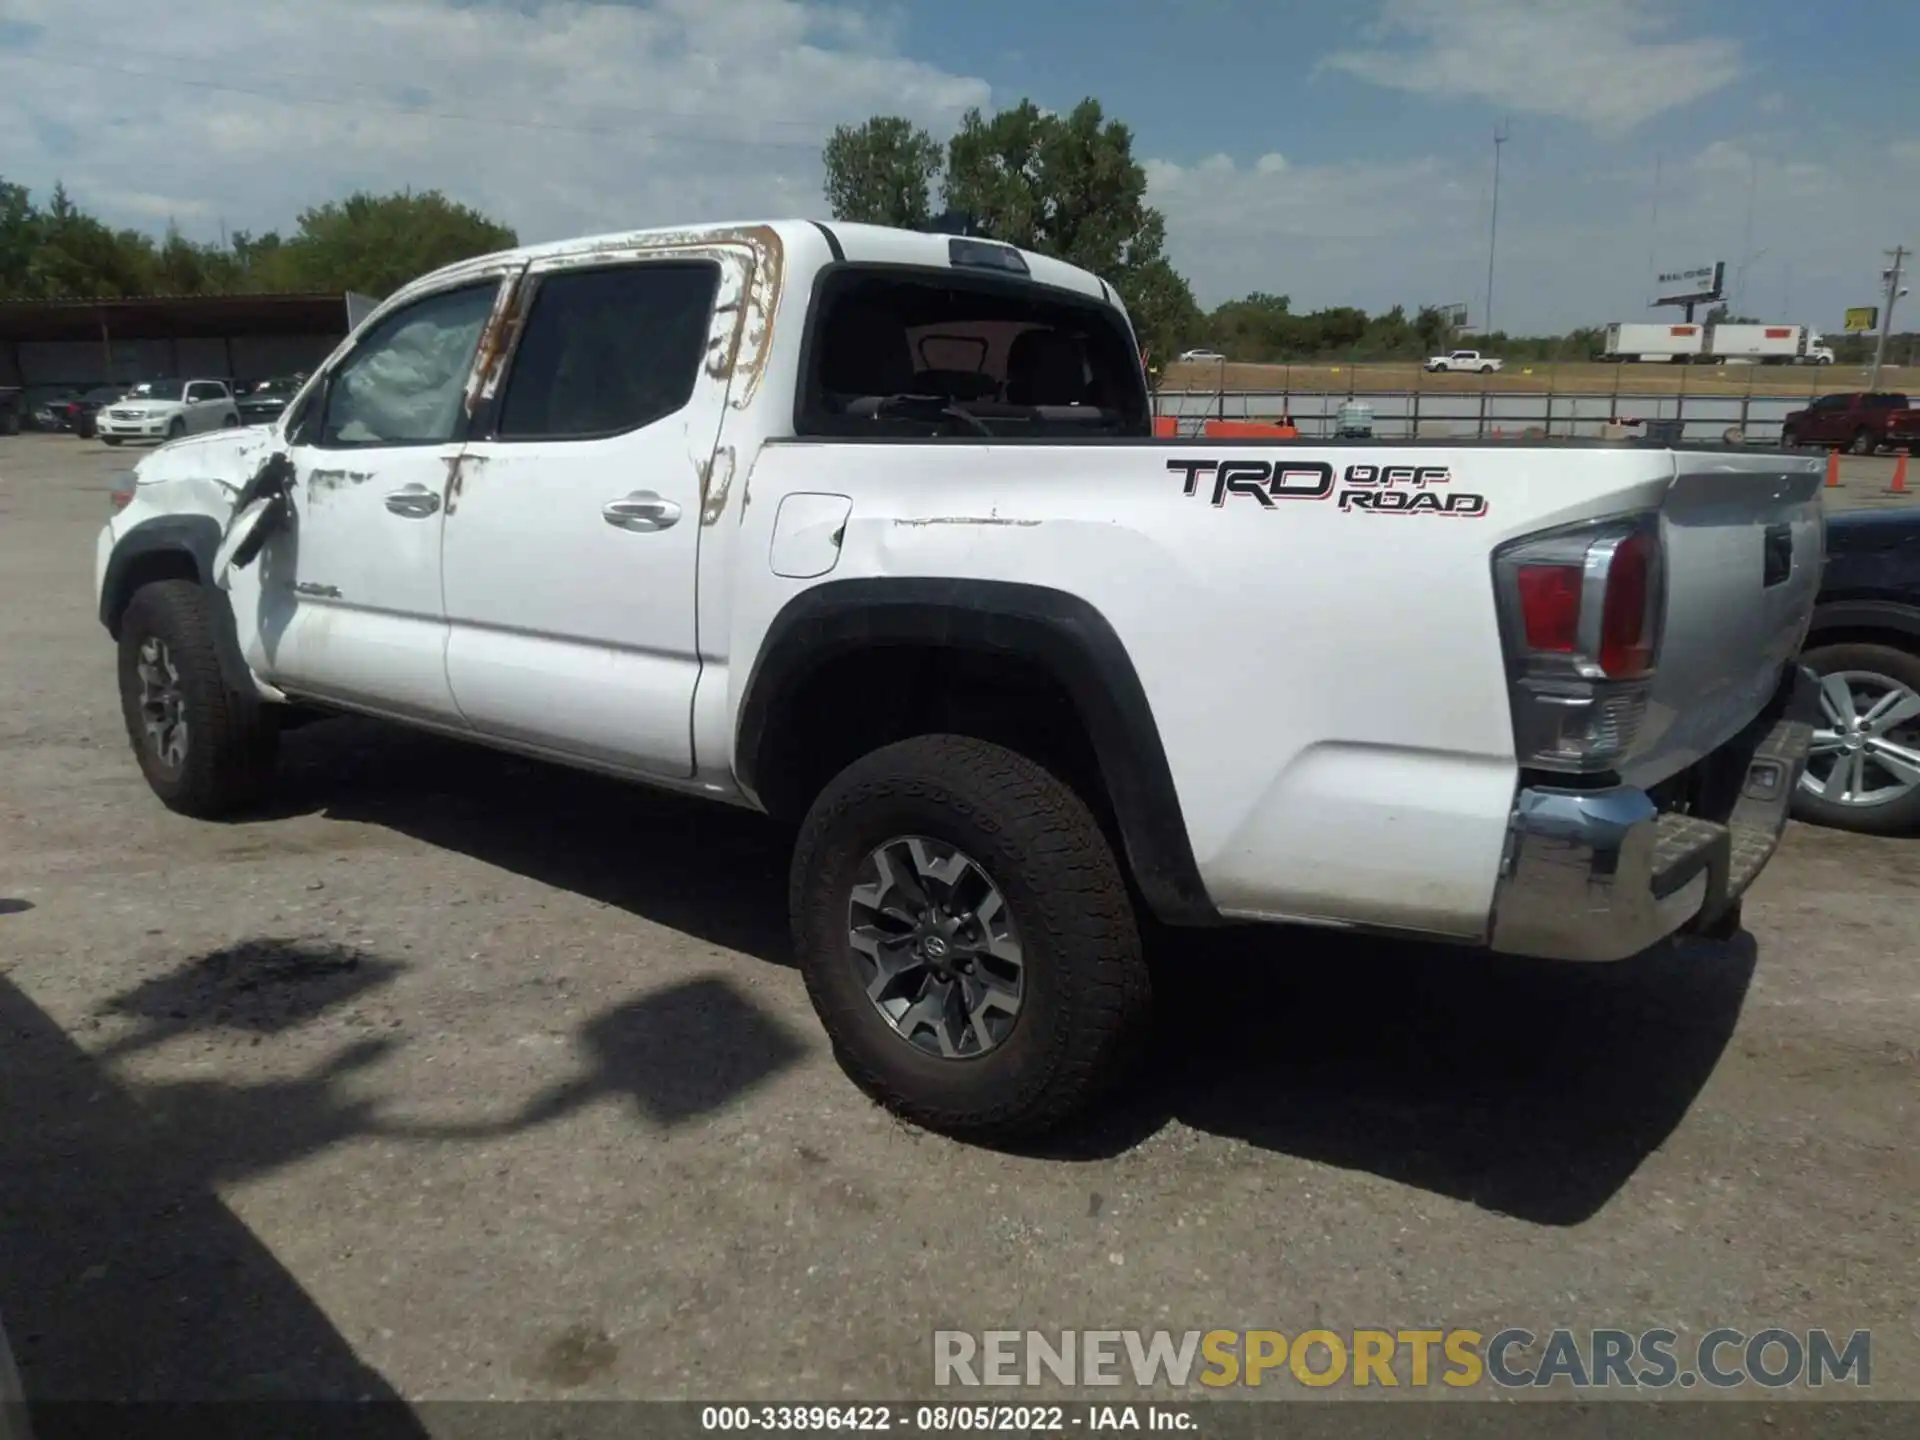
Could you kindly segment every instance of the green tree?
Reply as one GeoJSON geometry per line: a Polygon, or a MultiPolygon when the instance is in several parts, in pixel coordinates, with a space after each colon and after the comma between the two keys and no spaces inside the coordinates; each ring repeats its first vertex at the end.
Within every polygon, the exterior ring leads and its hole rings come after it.
{"type": "Polygon", "coordinates": [[[151,293],[155,271],[152,239],[129,230],[115,231],[76,206],[58,182],[38,222],[36,245],[28,266],[27,290],[35,298],[86,298],[96,296],[128,296],[151,293]]]}
{"type": "Polygon", "coordinates": [[[930,219],[930,192],[942,166],[942,148],[927,132],[896,116],[876,116],[858,125],[836,126],[824,149],[825,191],[835,219],[916,229],[930,219]]]}
{"type": "Polygon", "coordinates": [[[1299,347],[1296,333],[1302,320],[1291,313],[1291,297],[1256,291],[1243,298],[1223,303],[1207,318],[1206,331],[1214,347],[1236,361],[1269,362],[1290,358],[1299,347]]]}
{"type": "Polygon", "coordinates": [[[1422,306],[1417,313],[1414,322],[1419,351],[1422,356],[1439,354],[1450,348],[1453,335],[1453,328],[1446,313],[1433,306],[1422,306]]]}
{"type": "Polygon", "coordinates": [[[284,285],[311,290],[354,290],[381,298],[423,273],[457,261],[513,247],[518,243],[516,233],[435,190],[409,191],[380,196],[360,192],[301,212],[296,233],[273,251],[273,275],[284,285]]]}
{"type": "Polygon", "coordinates": [[[1132,152],[1132,131],[1120,121],[1108,119],[1098,101],[1088,97],[1066,116],[1046,113],[1028,99],[989,118],[976,109],[968,111],[948,146],[943,196],[948,209],[973,217],[985,234],[1083,267],[1111,281],[1127,304],[1141,343],[1164,357],[1198,330],[1201,316],[1188,285],[1165,258],[1165,216],[1146,203],[1146,174],[1132,152]]]}
{"type": "Polygon", "coordinates": [[[0,180],[0,298],[36,298],[30,286],[34,259],[40,243],[40,216],[26,187],[0,180]]]}

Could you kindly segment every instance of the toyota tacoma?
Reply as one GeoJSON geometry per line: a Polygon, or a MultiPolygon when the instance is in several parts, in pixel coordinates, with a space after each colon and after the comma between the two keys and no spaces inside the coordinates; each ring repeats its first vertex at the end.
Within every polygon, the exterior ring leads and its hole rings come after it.
{"type": "Polygon", "coordinates": [[[789,889],[793,942],[811,999],[848,1075],[897,1113],[955,1135],[1002,1139],[1059,1125],[1119,1075],[1152,1008],[1141,927],[1303,922],[1580,962],[1624,959],[1678,932],[1723,936],[1777,842],[1818,715],[1811,679],[1796,664],[1822,568],[1821,470],[1810,457],[1622,442],[1512,445],[1157,438],[1132,325],[1108,283],[1060,261],[977,238],[793,221],[637,232],[518,249],[446,267],[391,296],[345,340],[271,425],[178,440],[141,459],[97,545],[96,584],[134,754],[160,801],[195,817],[232,814],[262,799],[289,708],[358,713],[781,817],[795,826],[789,889]]]}

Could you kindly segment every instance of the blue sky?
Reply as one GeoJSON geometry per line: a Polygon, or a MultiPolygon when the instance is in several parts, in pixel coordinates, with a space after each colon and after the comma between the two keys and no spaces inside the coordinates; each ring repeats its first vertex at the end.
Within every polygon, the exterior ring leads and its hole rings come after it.
{"type": "Polygon", "coordinates": [[[299,208],[353,187],[437,186],[508,220],[527,238],[742,215],[822,213],[818,145],[835,122],[904,113],[944,138],[966,106],[1035,101],[1063,109],[1089,93],[1133,127],[1176,262],[1208,304],[1257,288],[1290,294],[1298,306],[1459,301],[1484,310],[1493,125],[1506,122],[1494,318],[1504,329],[1549,330],[1644,315],[1651,268],[1724,258],[1750,312],[1837,329],[1844,305],[1872,302],[1883,247],[1920,240],[1920,104],[1915,103],[1920,11],[1910,0],[1034,0],[668,0],[616,5],[480,0],[176,0],[129,35],[119,0],[0,0],[0,174],[45,191],[55,178],[115,221],[212,237],[226,228],[285,227],[299,208]]]}

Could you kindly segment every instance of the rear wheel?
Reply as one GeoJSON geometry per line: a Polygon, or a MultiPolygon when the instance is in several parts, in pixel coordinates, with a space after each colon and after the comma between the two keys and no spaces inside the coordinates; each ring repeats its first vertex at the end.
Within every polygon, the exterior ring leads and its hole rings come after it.
{"type": "Polygon", "coordinates": [[[1480,372],[1484,374],[1489,374],[1493,373],[1495,367],[1490,364],[1485,364],[1480,367],[1480,372]]]}
{"type": "Polygon", "coordinates": [[[1920,827],[1920,655],[1885,644],[1847,643],[1812,649],[1801,660],[1821,676],[1822,725],[1816,730],[1806,772],[1793,801],[1794,814],[1805,821],[1874,835],[1904,833],[1920,827]]]}
{"type": "Polygon", "coordinates": [[[804,821],[792,864],[789,895],[795,943],[808,991],[844,1070],[870,1097],[911,1121],[957,1137],[1001,1141],[1044,1133],[1081,1111],[1117,1080],[1138,1048],[1151,1002],[1139,930],[1119,864],[1086,803],[1053,775],[1015,751],[966,737],[930,734],[889,745],[857,761],[828,784],[804,821]]]}
{"type": "Polygon", "coordinates": [[[162,803],[181,813],[208,818],[234,813],[255,802],[272,783],[279,731],[273,713],[254,693],[237,691],[228,685],[218,657],[215,601],[206,589],[192,580],[168,580],[144,586],[135,594],[120,624],[119,685],[127,733],[148,783],[162,803]]]}

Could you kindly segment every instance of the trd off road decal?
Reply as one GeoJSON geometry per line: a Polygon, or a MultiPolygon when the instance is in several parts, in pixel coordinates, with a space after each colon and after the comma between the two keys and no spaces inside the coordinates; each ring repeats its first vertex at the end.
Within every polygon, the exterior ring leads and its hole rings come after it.
{"type": "Polygon", "coordinates": [[[1444,493],[1429,487],[1452,485],[1451,471],[1445,466],[1406,466],[1348,465],[1337,481],[1334,467],[1322,461],[1235,459],[1169,459],[1167,469],[1183,477],[1183,494],[1192,497],[1206,491],[1214,508],[1224,507],[1230,498],[1240,497],[1271,511],[1284,501],[1335,499],[1339,511],[1405,515],[1418,514],[1474,518],[1486,516],[1489,506],[1484,495],[1447,489],[1444,493]]]}
{"type": "Polygon", "coordinates": [[[1443,494],[1425,487],[1451,485],[1451,471],[1445,466],[1377,466],[1359,463],[1346,467],[1337,503],[1342,511],[1364,510],[1371,513],[1448,515],[1463,518],[1480,518],[1487,513],[1488,503],[1484,495],[1450,490],[1443,494]]]}

